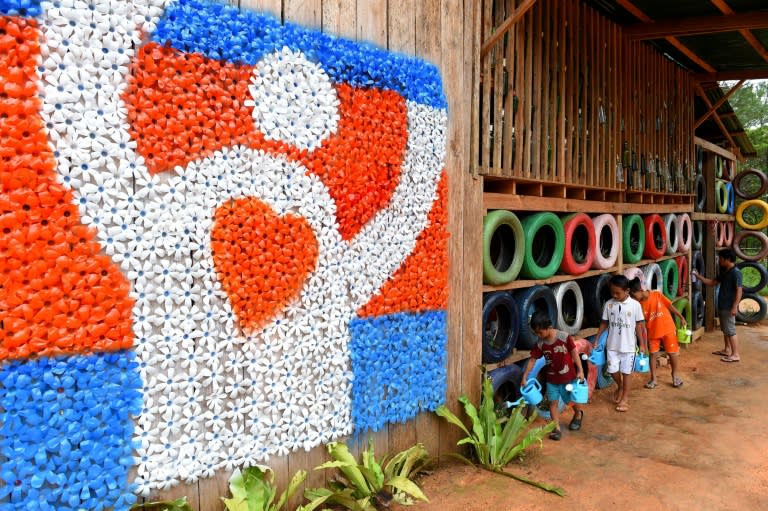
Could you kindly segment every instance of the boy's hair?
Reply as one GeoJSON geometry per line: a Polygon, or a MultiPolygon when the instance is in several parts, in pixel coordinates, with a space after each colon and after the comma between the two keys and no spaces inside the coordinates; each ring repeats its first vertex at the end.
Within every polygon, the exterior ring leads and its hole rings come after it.
{"type": "Polygon", "coordinates": [[[620,288],[626,290],[630,290],[630,281],[623,275],[615,275],[610,279],[609,284],[620,288]]]}
{"type": "Polygon", "coordinates": [[[718,257],[731,262],[736,262],[736,256],[735,252],[731,249],[727,248],[722,250],[718,253],[718,257]]]}
{"type": "Polygon", "coordinates": [[[530,323],[531,329],[535,332],[547,329],[553,327],[552,321],[546,313],[542,311],[536,311],[532,316],[530,323]]]}
{"type": "Polygon", "coordinates": [[[645,290],[642,282],[640,278],[636,277],[630,281],[629,284],[630,292],[632,293],[636,293],[645,290]]]}

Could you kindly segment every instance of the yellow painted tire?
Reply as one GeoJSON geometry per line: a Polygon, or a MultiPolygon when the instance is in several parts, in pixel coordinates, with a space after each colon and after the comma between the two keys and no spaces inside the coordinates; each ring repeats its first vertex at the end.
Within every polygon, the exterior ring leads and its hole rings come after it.
{"type": "Polygon", "coordinates": [[[745,230],[760,231],[768,227],[768,203],[760,199],[752,199],[754,200],[743,201],[738,207],[736,211],[736,219],[740,227],[745,230]],[[761,208],[763,213],[759,222],[754,224],[749,224],[743,217],[744,212],[749,208],[755,206],[761,208]]]}

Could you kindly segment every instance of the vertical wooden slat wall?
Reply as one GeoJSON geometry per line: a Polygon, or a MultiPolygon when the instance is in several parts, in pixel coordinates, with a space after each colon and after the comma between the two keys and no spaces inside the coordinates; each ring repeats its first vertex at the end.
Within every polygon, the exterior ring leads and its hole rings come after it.
{"type": "MultiPolygon", "coordinates": [[[[480,114],[476,108],[488,113],[490,104],[481,107],[469,99],[479,95],[479,81],[473,74],[480,41],[481,23],[480,8],[474,0],[238,0],[228,0],[241,8],[267,12],[286,22],[293,22],[350,39],[367,41],[384,48],[423,58],[439,66],[448,103],[449,121],[445,167],[449,183],[449,259],[451,263],[449,280],[448,351],[448,390],[445,403],[458,413],[457,398],[462,394],[480,396],[479,370],[481,351],[479,338],[481,301],[481,266],[475,252],[481,243],[479,226],[482,216],[482,182],[470,173],[471,124],[480,114]]],[[[434,457],[454,450],[458,437],[455,427],[447,427],[432,414],[424,413],[406,424],[393,424],[383,430],[371,435],[378,455],[399,451],[422,441],[434,457]]],[[[193,509],[200,511],[216,511],[224,509],[220,497],[228,494],[228,473],[220,472],[213,478],[201,480],[195,485],[182,485],[152,495],[148,500],[186,496],[193,509]]],[[[287,456],[271,458],[267,464],[275,471],[277,482],[282,488],[296,470],[305,469],[309,472],[305,486],[324,485],[325,474],[310,470],[328,459],[323,446],[308,452],[298,451],[287,456]]],[[[357,453],[370,437],[366,434],[349,439],[350,448],[357,453]]],[[[507,54],[510,60],[519,58],[513,49],[507,54]]],[[[296,505],[301,500],[299,491],[291,504],[296,505]]],[[[509,147],[509,143],[497,147],[509,147]]]]}
{"type": "MultiPolygon", "coordinates": [[[[629,154],[635,153],[638,165],[643,154],[650,169],[667,170],[674,176],[682,167],[690,169],[693,162],[691,90],[694,84],[687,73],[646,44],[625,40],[619,27],[579,0],[564,0],[556,2],[539,2],[477,62],[479,79],[478,148],[474,154],[477,173],[491,177],[513,178],[518,188],[503,188],[523,194],[538,194],[548,185],[566,197],[601,198],[588,190],[628,192],[615,198],[632,202],[654,202],[641,195],[680,194],[686,190],[669,190],[662,186],[658,190],[630,189],[625,170],[621,180],[617,174],[617,163],[626,159],[625,144],[629,154]],[[573,188],[585,189],[580,196],[573,188]]],[[[521,0],[482,0],[481,5],[481,40],[486,41],[519,4],[521,0]]]]}

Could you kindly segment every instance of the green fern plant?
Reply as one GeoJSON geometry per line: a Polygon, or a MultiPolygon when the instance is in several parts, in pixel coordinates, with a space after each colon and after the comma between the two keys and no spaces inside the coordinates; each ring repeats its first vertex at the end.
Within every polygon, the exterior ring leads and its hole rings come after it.
{"type": "Polygon", "coordinates": [[[423,471],[428,460],[428,453],[421,443],[395,455],[388,462],[376,460],[372,440],[361,454],[360,462],[356,461],[345,443],[332,443],[327,446],[332,460],[315,468],[315,470],[336,469],[340,472],[336,479],[330,482],[327,488],[314,488],[305,490],[304,495],[309,502],[299,511],[311,511],[323,505],[339,506],[354,511],[373,511],[389,508],[392,502],[404,505],[414,504],[414,499],[429,501],[412,479],[423,471]]]}
{"type": "Polygon", "coordinates": [[[265,466],[255,465],[242,470],[236,469],[230,479],[229,484],[232,495],[229,499],[221,497],[228,511],[280,511],[284,509],[288,500],[296,491],[306,477],[306,471],[299,471],[294,475],[285,491],[275,500],[277,489],[274,483],[274,473],[270,468],[265,466]]]}
{"type": "Polygon", "coordinates": [[[477,464],[458,454],[454,456],[471,465],[479,466],[494,473],[498,473],[563,497],[564,492],[561,488],[538,482],[505,471],[504,467],[516,458],[522,455],[527,447],[537,442],[541,445],[544,437],[557,427],[553,421],[541,427],[531,427],[536,418],[535,410],[528,419],[522,414],[525,406],[521,404],[513,409],[509,417],[498,418],[494,409],[492,381],[483,376],[482,396],[479,411],[466,396],[461,396],[459,400],[471,422],[471,432],[459,418],[443,405],[436,410],[436,414],[460,428],[467,436],[458,441],[457,445],[471,445],[477,464]]]}

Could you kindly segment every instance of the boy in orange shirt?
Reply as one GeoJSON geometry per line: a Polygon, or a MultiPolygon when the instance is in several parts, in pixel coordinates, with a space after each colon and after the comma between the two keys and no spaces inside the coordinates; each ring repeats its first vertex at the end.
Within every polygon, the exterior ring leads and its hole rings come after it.
{"type": "Polygon", "coordinates": [[[671,301],[659,291],[648,291],[638,277],[630,282],[630,293],[634,299],[640,302],[646,322],[651,359],[650,364],[650,380],[645,384],[645,388],[652,389],[656,387],[656,367],[658,362],[660,347],[663,343],[664,350],[669,356],[673,382],[673,387],[678,388],[683,385],[683,380],[677,376],[679,346],[677,338],[677,329],[671,314],[680,318],[682,326],[686,326],[687,322],[683,315],[673,306],[671,301]]]}

